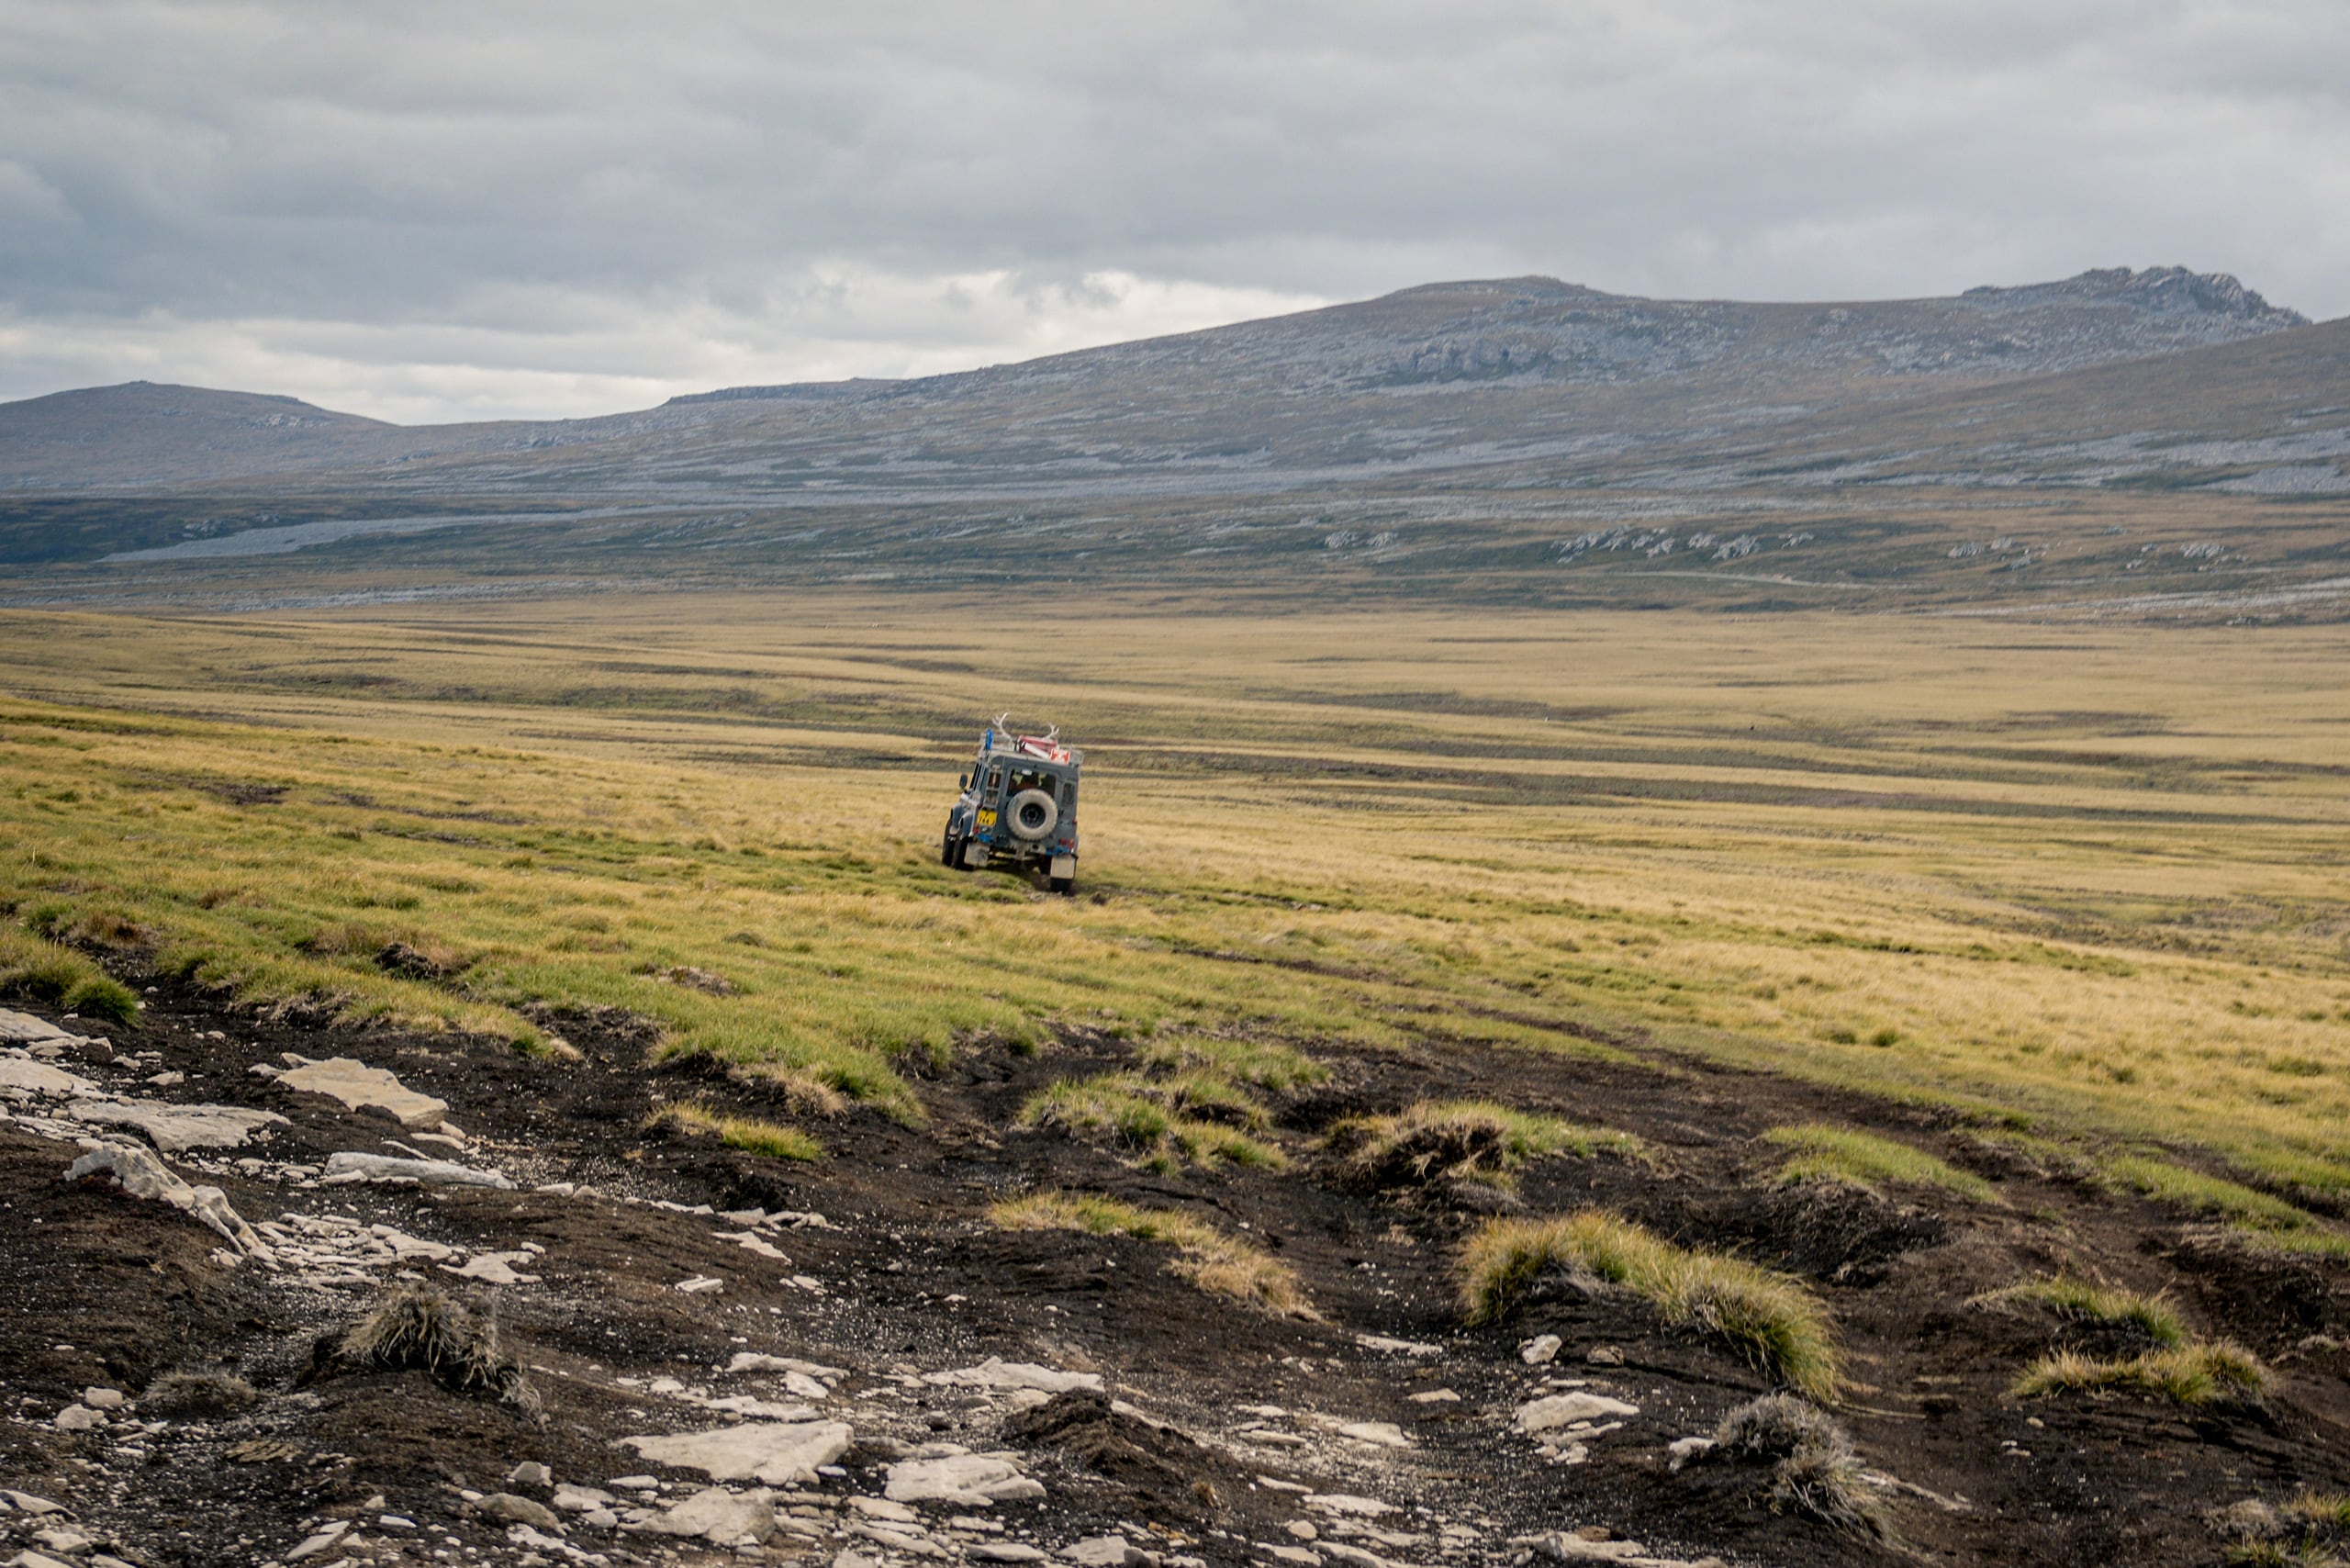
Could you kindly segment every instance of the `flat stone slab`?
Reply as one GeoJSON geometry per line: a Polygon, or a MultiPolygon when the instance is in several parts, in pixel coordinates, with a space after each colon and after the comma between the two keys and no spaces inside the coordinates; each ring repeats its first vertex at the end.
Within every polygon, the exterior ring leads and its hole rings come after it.
{"type": "Polygon", "coordinates": [[[165,1203],[196,1217],[242,1252],[267,1261],[274,1260],[272,1249],[229,1205],[224,1193],[218,1186],[191,1186],[162,1164],[154,1153],[140,1146],[87,1141],[87,1151],[65,1170],[62,1179],[74,1182],[92,1175],[108,1175],[130,1196],[165,1203]]]}
{"type": "Polygon", "coordinates": [[[90,1081],[43,1063],[21,1057],[0,1057],[0,1091],[16,1090],[48,1096],[77,1096],[98,1093],[98,1087],[90,1081]]]}
{"type": "Polygon", "coordinates": [[[646,1523],[647,1529],[672,1536],[704,1539],[718,1546],[747,1540],[764,1543],[776,1533],[771,1492],[764,1488],[739,1495],[720,1487],[711,1487],[692,1495],[646,1523]]]}
{"type": "Polygon", "coordinates": [[[394,1074],[345,1057],[319,1060],[299,1059],[299,1064],[281,1073],[275,1081],[296,1092],[332,1099],[353,1112],[375,1112],[389,1115],[409,1129],[434,1129],[446,1118],[447,1102],[406,1088],[394,1074]]]}
{"type": "Polygon", "coordinates": [[[1057,1394],[1073,1391],[1102,1392],[1104,1384],[1101,1374],[1060,1371],[1032,1363],[1004,1362],[1001,1358],[993,1357],[976,1366],[924,1374],[924,1381],[936,1385],[1009,1389],[1024,1388],[1057,1394]]]}
{"type": "Polygon", "coordinates": [[[330,1155],[324,1169],[324,1180],[352,1182],[412,1180],[425,1184],[468,1185],[510,1190],[514,1184],[500,1172],[475,1169],[452,1162],[396,1158],[358,1151],[342,1151],[330,1155]]]}
{"type": "Polygon", "coordinates": [[[146,1100],[114,1102],[82,1100],[67,1107],[67,1114],[75,1119],[99,1125],[131,1126],[146,1134],[158,1148],[169,1154],[201,1148],[229,1148],[241,1146],[259,1129],[273,1125],[288,1125],[286,1118],[274,1113],[212,1104],[186,1105],[146,1100]]]}
{"type": "Polygon", "coordinates": [[[985,1455],[963,1454],[933,1459],[903,1462],[888,1466],[885,1497],[901,1503],[938,1502],[968,1506],[985,1506],[998,1501],[1043,1497],[1046,1490],[1041,1484],[1022,1474],[1011,1462],[985,1455]]]}
{"type": "Polygon", "coordinates": [[[833,1463],[848,1450],[854,1437],[846,1423],[820,1421],[795,1423],[751,1423],[699,1432],[632,1437],[620,1439],[647,1460],[675,1468],[700,1470],[719,1481],[754,1479],[771,1486],[813,1482],[817,1465],[833,1463]]]}
{"type": "Polygon", "coordinates": [[[83,1037],[32,1015],[11,1010],[0,1009],[0,1042],[24,1044],[50,1041],[75,1041],[83,1037]]]}
{"type": "Polygon", "coordinates": [[[1535,1400],[1520,1407],[1516,1417],[1518,1428],[1531,1434],[1583,1421],[1639,1416],[1640,1407],[1621,1400],[1585,1392],[1573,1392],[1535,1400]]]}

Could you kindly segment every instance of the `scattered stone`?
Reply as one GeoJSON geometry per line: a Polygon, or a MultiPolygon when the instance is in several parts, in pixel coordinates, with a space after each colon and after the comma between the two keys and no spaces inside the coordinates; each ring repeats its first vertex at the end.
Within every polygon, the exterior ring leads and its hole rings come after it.
{"type": "Polygon", "coordinates": [[[1533,1433],[1606,1417],[1631,1417],[1639,1415],[1639,1407],[1623,1401],[1585,1392],[1575,1392],[1539,1398],[1519,1407],[1515,1422],[1523,1432],[1533,1433]]]}
{"type": "Polygon", "coordinates": [[[121,1391],[106,1387],[89,1387],[84,1390],[82,1400],[83,1404],[94,1409],[107,1410],[120,1408],[126,1402],[126,1396],[121,1391]]]}
{"type": "Polygon", "coordinates": [[[510,1471],[507,1478],[509,1484],[544,1488],[553,1484],[552,1472],[544,1463],[538,1462],[521,1462],[510,1471]]]}
{"type": "Polygon", "coordinates": [[[1299,1540],[1312,1541],[1318,1539],[1320,1532],[1318,1527],[1306,1519],[1290,1520],[1284,1527],[1288,1533],[1299,1540]]]}
{"type": "Polygon", "coordinates": [[[1694,1460],[1700,1460],[1711,1453],[1718,1445],[1717,1439],[1708,1436],[1692,1436],[1678,1439],[1668,1445],[1668,1452],[1671,1457],[1670,1470],[1676,1473],[1694,1460]]]}
{"type": "Polygon", "coordinates": [[[1383,1353],[1405,1355],[1416,1358],[1440,1357],[1443,1353],[1443,1347],[1438,1344],[1414,1341],[1380,1336],[1358,1334],[1355,1340],[1361,1348],[1383,1353]]]}
{"type": "Polygon", "coordinates": [[[1448,1387],[1416,1392],[1406,1396],[1411,1403],[1421,1404],[1454,1403],[1459,1401],[1460,1397],[1457,1392],[1448,1387]]]}
{"type": "Polygon", "coordinates": [[[1312,1494],[1301,1499],[1306,1506],[1333,1514],[1373,1518],[1396,1511],[1394,1506],[1377,1499],[1345,1494],[1312,1494]]]}
{"type": "Polygon", "coordinates": [[[975,1561],[1002,1562],[1031,1562],[1044,1560],[1046,1554],[1036,1547],[1017,1542],[979,1541],[967,1548],[968,1555],[975,1561]]]}
{"type": "Polygon", "coordinates": [[[33,1539],[46,1551],[66,1557],[79,1556],[88,1551],[94,1543],[89,1537],[73,1529],[60,1527],[37,1531],[33,1539]]]}
{"type": "Polygon", "coordinates": [[[694,1494],[648,1522],[647,1528],[659,1533],[684,1538],[701,1538],[720,1546],[747,1540],[763,1543],[777,1532],[770,1491],[761,1488],[739,1495],[715,1485],[694,1494]]]}
{"type": "Polygon", "coordinates": [[[379,1516],[377,1522],[380,1528],[391,1529],[412,1530],[418,1528],[416,1521],[412,1518],[403,1516],[386,1513],[379,1516]]]}
{"type": "Polygon", "coordinates": [[[689,1294],[722,1293],[724,1287],[722,1279],[696,1275],[676,1284],[673,1288],[679,1293],[689,1294]]]}
{"type": "Polygon", "coordinates": [[[289,1564],[318,1555],[335,1545],[350,1529],[348,1520],[337,1520],[316,1532],[287,1551],[282,1561],[289,1564]]]}
{"type": "Polygon", "coordinates": [[[6,1568],[72,1568],[69,1564],[60,1559],[40,1551],[28,1550],[8,1560],[6,1568]]]}
{"type": "Polygon", "coordinates": [[[700,1432],[624,1438],[621,1441],[636,1450],[642,1458],[677,1468],[701,1470],[718,1481],[755,1479],[772,1486],[811,1481],[818,1466],[831,1464],[848,1450],[854,1436],[845,1423],[819,1421],[794,1423],[751,1423],[700,1432]]]}
{"type": "Polygon", "coordinates": [[[94,1095],[99,1092],[97,1086],[86,1079],[26,1058],[17,1057],[0,1057],[0,1091],[14,1090],[48,1096],[94,1095]]]}
{"type": "Polygon", "coordinates": [[[1586,1353],[1585,1360],[1587,1363],[1596,1365],[1622,1365],[1624,1361],[1623,1352],[1615,1346],[1596,1346],[1586,1353]]]}
{"type": "Polygon", "coordinates": [[[1000,1501],[1043,1497],[1046,1489],[1004,1459],[975,1454],[958,1454],[909,1461],[890,1465],[887,1473],[886,1497],[898,1502],[941,1502],[966,1506],[985,1506],[1000,1501]]]}
{"type": "Polygon", "coordinates": [[[994,1356],[977,1366],[925,1374],[923,1381],[941,1386],[973,1386],[1002,1389],[1027,1388],[1055,1394],[1073,1391],[1102,1392],[1104,1380],[1097,1373],[1064,1372],[1031,1363],[1008,1363],[994,1356]]]}
{"type": "Polygon", "coordinates": [[[255,1133],[265,1126],[289,1125],[285,1117],[274,1113],[211,1104],[182,1105],[147,1100],[114,1102],[82,1100],[67,1107],[67,1114],[77,1120],[98,1125],[132,1126],[140,1131],[163,1153],[180,1153],[194,1149],[229,1148],[241,1146],[255,1133]]]}
{"type": "Polygon", "coordinates": [[[74,1042],[81,1037],[33,1015],[6,1009],[0,1009],[0,1043],[30,1044],[40,1042],[74,1042]]]}
{"type": "Polygon", "coordinates": [[[609,1506],[615,1500],[612,1495],[599,1489],[567,1484],[555,1488],[551,1506],[559,1512],[589,1512],[609,1506]]]}
{"type": "Polygon", "coordinates": [[[498,1493],[484,1496],[476,1506],[485,1517],[503,1522],[524,1525],[544,1531],[560,1531],[563,1528],[556,1515],[544,1505],[532,1499],[509,1493],[498,1493]]]}
{"type": "Polygon", "coordinates": [[[322,1182],[340,1184],[359,1182],[412,1181],[430,1185],[469,1185],[510,1190],[514,1184],[499,1172],[476,1170],[453,1162],[389,1157],[357,1151],[341,1151],[329,1156],[322,1182]]]}
{"type": "Polygon", "coordinates": [[[286,1053],[294,1067],[279,1076],[277,1082],[298,1092],[332,1099],[352,1112],[375,1111],[390,1116],[410,1130],[435,1130],[445,1118],[448,1103],[405,1088],[394,1074],[344,1057],[315,1061],[286,1053]]]}
{"type": "Polygon", "coordinates": [[[52,1424],[56,1429],[65,1432],[78,1432],[89,1430],[105,1426],[107,1421],[102,1413],[78,1404],[62,1408],[53,1418],[52,1424]]]}
{"type": "Polygon", "coordinates": [[[517,1261],[529,1261],[532,1255],[526,1252],[514,1252],[474,1254],[462,1267],[444,1263],[439,1265],[442,1271],[489,1284],[503,1285],[537,1282],[541,1275],[519,1272],[510,1266],[517,1261]]]}
{"type": "Polygon", "coordinates": [[[1062,1557],[1090,1568],[1158,1568],[1159,1554],[1130,1545],[1122,1535],[1113,1534],[1081,1540],[1063,1547],[1058,1554],[1062,1557]]]}
{"type": "Polygon", "coordinates": [[[1529,1365],[1548,1364],[1555,1359],[1563,1343],[1560,1336],[1553,1334],[1543,1334],[1527,1341],[1519,1347],[1521,1361],[1529,1365]]]}
{"type": "Polygon", "coordinates": [[[83,1147],[88,1150],[67,1168],[62,1178],[69,1182],[101,1174],[111,1174],[122,1191],[135,1197],[165,1203],[197,1218],[247,1255],[273,1261],[274,1252],[254,1229],[233,1211],[221,1190],[209,1185],[192,1187],[169,1170],[154,1154],[138,1146],[84,1140],[83,1147]]]}
{"type": "Polygon", "coordinates": [[[21,1491],[6,1490],[0,1492],[0,1496],[17,1510],[36,1517],[62,1513],[67,1511],[62,1506],[46,1498],[21,1491]]]}

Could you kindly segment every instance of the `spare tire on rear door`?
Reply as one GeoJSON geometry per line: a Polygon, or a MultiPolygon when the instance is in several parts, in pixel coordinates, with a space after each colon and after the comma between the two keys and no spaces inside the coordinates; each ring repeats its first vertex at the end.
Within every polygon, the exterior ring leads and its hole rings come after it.
{"type": "Polygon", "coordinates": [[[1045,839],[1057,825],[1058,815],[1058,806],[1050,794],[1039,789],[1028,789],[1016,793],[1007,804],[1005,817],[1013,834],[1023,840],[1033,842],[1045,839]]]}

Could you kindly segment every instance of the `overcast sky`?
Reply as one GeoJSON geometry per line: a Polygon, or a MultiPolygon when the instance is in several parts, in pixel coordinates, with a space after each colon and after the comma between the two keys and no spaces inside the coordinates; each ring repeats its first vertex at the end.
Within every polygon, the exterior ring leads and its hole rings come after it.
{"type": "Polygon", "coordinates": [[[279,392],[399,421],[613,411],[719,385],[929,373],[1287,310],[1442,278],[1541,272],[1628,294],[1814,299],[1936,294],[2122,264],[2218,269],[2321,319],[2350,312],[2350,4],[2343,0],[1624,0],[1083,4],[594,3],[168,4],[9,0],[0,7],[0,399],[138,377],[279,392]]]}

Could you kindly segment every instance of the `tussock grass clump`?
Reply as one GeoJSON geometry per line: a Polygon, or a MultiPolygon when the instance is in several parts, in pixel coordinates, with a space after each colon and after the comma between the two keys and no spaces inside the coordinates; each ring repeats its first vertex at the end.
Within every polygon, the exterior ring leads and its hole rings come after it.
{"type": "Polygon", "coordinates": [[[2230,1342],[2200,1342],[2165,1347],[2127,1358],[2098,1358],[2073,1351],[2058,1351],[2033,1362],[2011,1388],[2017,1397],[2036,1397],[2062,1392],[2122,1391],[2161,1398],[2187,1406],[2244,1402],[2258,1395],[2266,1386],[2269,1375],[2262,1362],[2249,1351],[2230,1342]]]}
{"type": "Polygon", "coordinates": [[[2067,1276],[2020,1283],[1977,1295],[1970,1300],[1970,1305],[1993,1306],[2013,1304],[2042,1306],[2067,1321],[2134,1330],[2156,1347],[2177,1347],[2188,1342],[2188,1331],[2173,1305],[2160,1295],[2152,1296],[2067,1276]]]}
{"type": "Polygon", "coordinates": [[[1773,1477],[1766,1495],[1773,1512],[1797,1512],[1857,1534],[1882,1535],[1886,1523],[1882,1495],[1866,1479],[1848,1433],[1841,1425],[1807,1401],[1791,1394],[1773,1393],[1728,1412],[1717,1428],[1710,1459],[1743,1464],[1770,1464],[1773,1477]]]}
{"type": "Polygon", "coordinates": [[[788,1106],[798,1113],[834,1119],[848,1113],[850,1098],[805,1066],[795,1066],[778,1062],[751,1062],[732,1069],[733,1076],[744,1082],[764,1087],[780,1093],[788,1106]]]}
{"type": "Polygon", "coordinates": [[[2226,1219],[2255,1245],[2280,1250],[2350,1257],[2350,1238],[2325,1226],[2311,1213],[2285,1200],[2232,1181],[2201,1172],[2145,1154],[2108,1158],[2102,1168],[2108,1183],[2187,1210],[2226,1219]]]}
{"type": "Polygon", "coordinates": [[[1393,1114],[1344,1120],[1331,1130],[1327,1145],[1357,1180],[1381,1188],[1441,1180],[1472,1181],[1506,1189],[1515,1183],[1515,1171],[1534,1160],[1566,1156],[1586,1158],[1603,1149],[1621,1155],[1639,1155],[1646,1146],[1628,1133],[1583,1126],[1483,1101],[1420,1102],[1393,1114]]]}
{"type": "Polygon", "coordinates": [[[141,1004],[136,992],[106,974],[95,960],[75,950],[12,928],[0,927],[0,992],[18,991],[57,1004],[64,1011],[126,1023],[135,1017],[141,1004]]]}
{"type": "Polygon", "coordinates": [[[1292,1271],[1253,1246],[1236,1239],[1202,1220],[1176,1212],[1144,1208],[1101,1195],[1041,1193],[999,1204],[990,1210],[990,1220],[1002,1228],[1018,1230],[1065,1229],[1100,1236],[1120,1235],[1174,1247],[1180,1255],[1170,1269],[1203,1291],[1234,1298],[1258,1309],[1310,1320],[1320,1320],[1292,1271]]]}
{"type": "Polygon", "coordinates": [[[1174,1038],[1150,1040],[1140,1047],[1136,1054],[1145,1066],[1170,1070],[1203,1070],[1214,1076],[1280,1093],[1321,1082],[1328,1077],[1328,1068],[1292,1047],[1271,1040],[1204,1035],[1188,1035],[1174,1038]]]}
{"type": "Polygon", "coordinates": [[[460,1393],[487,1393],[529,1409],[537,1404],[520,1364],[504,1351],[495,1311],[478,1299],[469,1300],[428,1284],[398,1284],[344,1336],[338,1348],[344,1361],[366,1369],[426,1372],[445,1387],[460,1393]]]}
{"type": "Polygon", "coordinates": [[[1028,1099],[1018,1117],[1019,1126],[1060,1127],[1072,1133],[1108,1137],[1137,1155],[1137,1162],[1149,1169],[1169,1171],[1185,1162],[1210,1167],[1225,1163],[1264,1169],[1284,1169],[1288,1158],[1276,1147],[1241,1129],[1245,1126],[1261,1127],[1269,1121],[1263,1107],[1226,1082],[1194,1070],[1160,1081],[1128,1073],[1056,1083],[1028,1099]]]}
{"type": "Polygon", "coordinates": [[[256,1390],[243,1378],[222,1371],[212,1370],[196,1372],[176,1371],[157,1377],[140,1398],[140,1407],[145,1413],[170,1416],[220,1416],[233,1414],[252,1406],[260,1398],[256,1390]]]}
{"type": "Polygon", "coordinates": [[[1839,1387],[1838,1355],[1826,1307],[1796,1280],[1734,1257],[1677,1246],[1632,1223],[1594,1209],[1544,1220],[1495,1220],[1472,1238],[1459,1264],[1462,1305],[1470,1322],[1491,1322],[1505,1316],[1544,1273],[1556,1269],[1585,1282],[1618,1286],[1651,1303],[1668,1323],[1691,1327],[1726,1341],[1760,1366],[1817,1399],[1833,1399],[1839,1387]]]}
{"type": "Polygon", "coordinates": [[[1937,1157],[1906,1144],[1852,1128],[1825,1124],[1807,1124],[1773,1129],[1764,1135],[1768,1140],[1796,1152],[1780,1169],[1775,1179],[1782,1186],[1818,1178],[1840,1179],[1874,1191],[1880,1182],[1937,1188],[1985,1203],[2001,1202],[1991,1184],[1979,1176],[1959,1170],[1937,1157]]]}
{"type": "Polygon", "coordinates": [[[805,1132],[760,1119],[724,1113],[696,1101],[665,1106],[651,1118],[650,1126],[669,1128],[690,1135],[715,1136],[727,1147],[776,1159],[798,1161],[814,1161],[823,1157],[822,1144],[805,1132]]]}

